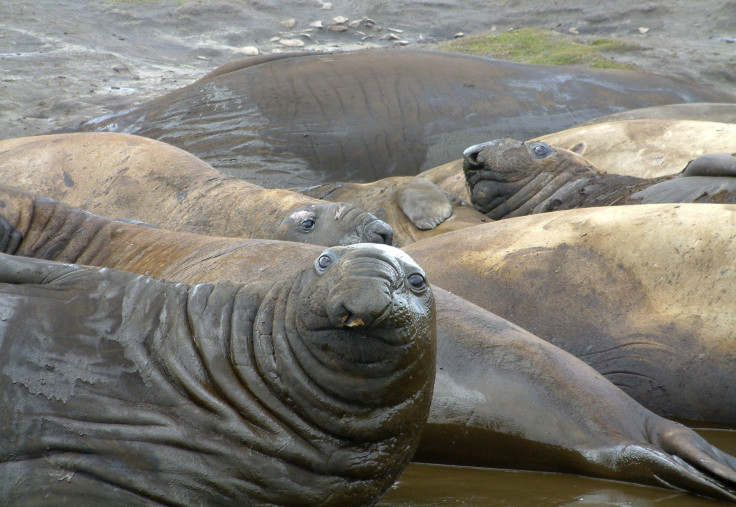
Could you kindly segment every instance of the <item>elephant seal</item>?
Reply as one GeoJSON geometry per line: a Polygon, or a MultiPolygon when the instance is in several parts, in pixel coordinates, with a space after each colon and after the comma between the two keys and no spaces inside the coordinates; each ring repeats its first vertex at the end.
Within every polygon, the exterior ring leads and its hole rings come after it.
{"type": "Polygon", "coordinates": [[[423,267],[434,284],[515,323],[587,362],[644,406],[664,416],[685,420],[736,424],[736,378],[731,374],[736,358],[732,332],[736,325],[736,270],[732,269],[736,251],[736,206],[723,204],[663,204],[579,209],[513,218],[450,233],[404,247],[423,267]]]}
{"type": "Polygon", "coordinates": [[[730,103],[704,103],[671,104],[634,109],[611,114],[589,120],[577,126],[583,126],[612,121],[640,119],[691,120],[730,123],[736,123],[736,104],[730,103]]]}
{"type": "Polygon", "coordinates": [[[558,131],[595,117],[627,109],[681,102],[736,102],[733,95],[707,90],[695,83],[636,72],[525,64],[457,54],[414,50],[389,51],[367,51],[242,59],[189,85],[130,110],[86,122],[74,130],[127,132],[165,141],[190,152],[224,172],[268,188],[293,188],[337,181],[368,182],[392,176],[413,175],[453,160],[469,145],[506,135],[523,139],[558,131]]]}
{"type": "Polygon", "coordinates": [[[102,215],[132,219],[172,229],[228,236],[278,239],[327,245],[334,245],[367,242],[391,244],[393,232],[387,224],[368,213],[347,203],[328,203],[284,190],[268,190],[235,178],[226,176],[190,154],[164,143],[137,136],[111,133],[79,133],[28,137],[0,141],[0,169],[6,181],[26,190],[64,201],[102,215]]]}
{"type": "Polygon", "coordinates": [[[736,203],[736,158],[727,155],[719,156],[713,154],[697,162],[677,177],[643,178],[602,172],[586,159],[568,150],[554,147],[540,141],[523,142],[505,137],[470,147],[464,151],[463,170],[469,190],[472,205],[494,220],[537,213],[585,207],[673,202],[722,202],[736,203]]]}
{"type": "Polygon", "coordinates": [[[575,150],[604,172],[647,178],[654,178],[678,173],[693,159],[702,154],[722,152],[736,153],[736,124],[688,120],[669,120],[641,119],[604,122],[593,125],[577,127],[535,138],[550,145],[566,148],[579,147],[575,150]]]}
{"type": "Polygon", "coordinates": [[[301,266],[296,276],[254,279],[244,284],[174,284],[130,273],[0,255],[0,297],[4,303],[0,331],[0,398],[5,409],[0,434],[0,498],[6,503],[119,502],[123,504],[182,504],[359,505],[374,503],[388,489],[412,457],[429,410],[435,366],[435,317],[432,293],[419,266],[404,253],[386,245],[361,245],[330,248],[301,266]]]}
{"type": "MultiPolygon", "coordinates": [[[[432,462],[574,473],[679,489],[717,498],[733,500],[732,492],[736,477],[736,462],[683,426],[656,415],[638,404],[585,363],[513,324],[434,286],[436,303],[438,351],[436,379],[430,414],[415,459],[432,462]]],[[[190,283],[249,280],[253,276],[264,278],[294,276],[299,265],[319,255],[321,250],[313,245],[267,240],[240,240],[180,233],[101,218],[54,201],[0,187],[4,228],[0,228],[3,250],[23,255],[70,260],[144,273],[174,281],[190,283]]]]}

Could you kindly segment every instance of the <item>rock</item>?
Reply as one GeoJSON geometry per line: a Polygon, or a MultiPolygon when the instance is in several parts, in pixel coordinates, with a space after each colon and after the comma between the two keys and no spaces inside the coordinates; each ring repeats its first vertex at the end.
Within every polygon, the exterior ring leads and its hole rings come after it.
{"type": "Polygon", "coordinates": [[[289,29],[293,28],[296,24],[296,19],[292,18],[287,19],[283,20],[279,23],[282,27],[289,29]]]}
{"type": "Polygon", "coordinates": [[[318,21],[314,21],[309,24],[310,27],[322,29],[323,27],[322,21],[316,20],[318,21]]]}
{"type": "Polygon", "coordinates": [[[304,41],[303,41],[299,39],[281,39],[279,44],[289,47],[301,47],[305,45],[304,41]]]}
{"type": "Polygon", "coordinates": [[[333,22],[336,24],[342,24],[348,21],[349,19],[349,18],[342,16],[337,16],[333,18],[333,22]]]}
{"type": "Polygon", "coordinates": [[[248,56],[254,56],[259,54],[259,49],[253,46],[246,46],[241,49],[241,53],[242,53],[248,56]]]}
{"type": "Polygon", "coordinates": [[[348,27],[344,25],[331,25],[327,27],[327,30],[334,32],[343,32],[348,30],[348,27]]]}
{"type": "Polygon", "coordinates": [[[647,27],[639,27],[638,30],[641,34],[644,34],[648,32],[649,30],[649,28],[647,27]]]}

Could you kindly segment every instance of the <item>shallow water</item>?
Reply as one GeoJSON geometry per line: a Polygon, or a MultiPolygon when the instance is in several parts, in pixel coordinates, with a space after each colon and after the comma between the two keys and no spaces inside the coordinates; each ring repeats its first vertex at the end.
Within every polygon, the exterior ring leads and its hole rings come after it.
{"type": "MultiPolygon", "coordinates": [[[[622,506],[712,507],[728,504],[663,489],[564,474],[543,473],[429,465],[412,463],[378,505],[383,507],[459,505],[466,506],[511,506],[542,505],[546,506],[589,505],[622,506]]],[[[697,430],[702,436],[725,452],[736,455],[736,430],[697,430]]]]}

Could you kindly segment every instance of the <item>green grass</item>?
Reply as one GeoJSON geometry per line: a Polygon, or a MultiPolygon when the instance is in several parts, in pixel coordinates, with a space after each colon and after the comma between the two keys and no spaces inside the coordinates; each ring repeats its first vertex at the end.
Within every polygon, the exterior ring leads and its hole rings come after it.
{"type": "Polygon", "coordinates": [[[620,69],[631,69],[635,66],[615,61],[604,53],[617,53],[642,50],[640,46],[609,38],[603,38],[586,41],[577,36],[568,35],[553,31],[528,28],[523,28],[500,33],[478,34],[452,40],[439,45],[440,50],[449,51],[527,63],[553,65],[577,65],[597,68],[620,69]]]}

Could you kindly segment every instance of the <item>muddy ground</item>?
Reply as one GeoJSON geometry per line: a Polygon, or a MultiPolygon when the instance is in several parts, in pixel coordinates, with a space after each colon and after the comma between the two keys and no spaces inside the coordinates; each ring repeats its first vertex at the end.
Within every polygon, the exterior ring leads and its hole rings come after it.
{"type": "Polygon", "coordinates": [[[223,63],[257,50],[260,54],[296,50],[335,50],[377,46],[428,47],[456,36],[526,27],[552,29],[582,40],[603,37],[621,38],[641,46],[641,50],[613,53],[607,56],[651,72],[689,78],[708,86],[736,92],[736,1],[682,0],[643,3],[638,0],[580,1],[560,0],[541,3],[533,0],[480,1],[476,0],[412,1],[380,0],[369,2],[350,0],[259,1],[125,0],[91,1],[3,0],[0,4],[0,139],[40,134],[129,107],[189,83],[223,63]]]}

